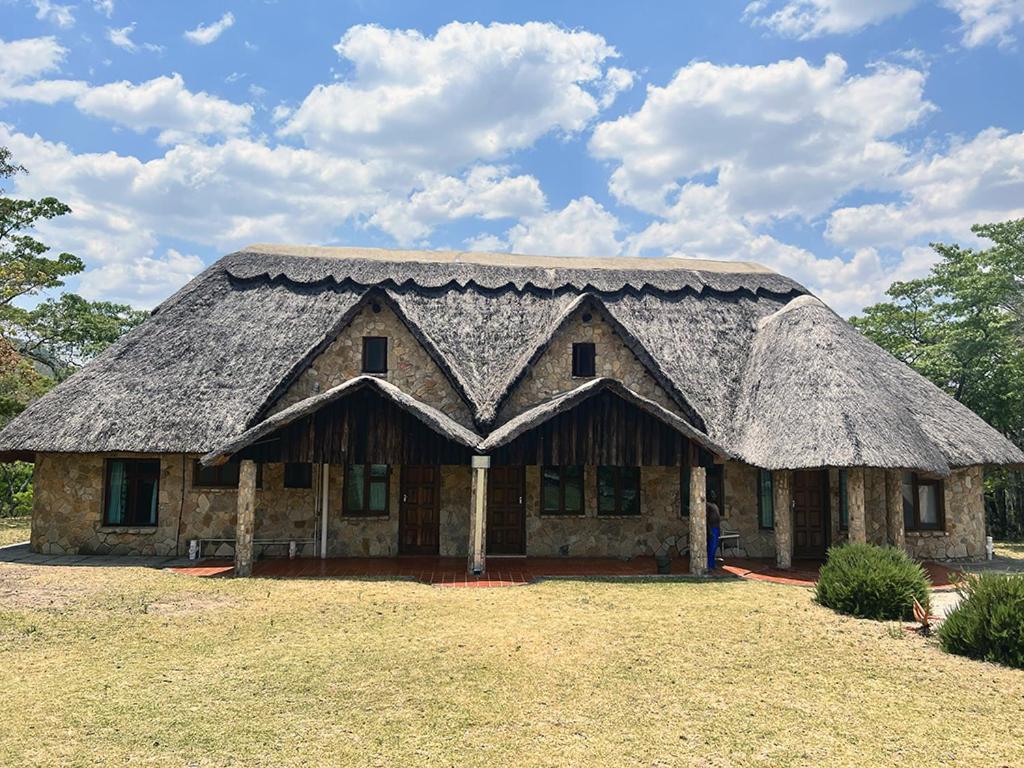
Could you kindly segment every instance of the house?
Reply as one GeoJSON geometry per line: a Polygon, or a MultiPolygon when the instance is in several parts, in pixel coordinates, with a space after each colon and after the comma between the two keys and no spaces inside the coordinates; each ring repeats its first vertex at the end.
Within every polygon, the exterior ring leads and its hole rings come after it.
{"type": "Polygon", "coordinates": [[[1024,463],[1024,454],[976,415],[863,337],[797,282],[753,263],[671,259],[574,259],[467,253],[255,245],[221,259],[154,310],[147,321],[0,431],[1,456],[35,462],[32,549],[44,553],[181,554],[195,541],[208,553],[233,554],[239,574],[250,571],[253,556],[465,555],[472,571],[486,569],[486,557],[516,555],[634,557],[688,541],[700,572],[706,500],[717,503],[747,556],[776,558],[782,568],[796,558],[820,558],[831,543],[847,539],[899,545],[921,559],[970,559],[984,556],[983,466],[1024,463]]]}

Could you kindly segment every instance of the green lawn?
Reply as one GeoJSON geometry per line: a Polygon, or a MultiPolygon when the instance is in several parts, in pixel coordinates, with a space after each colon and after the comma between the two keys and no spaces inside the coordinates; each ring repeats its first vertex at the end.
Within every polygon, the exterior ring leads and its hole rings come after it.
{"type": "Polygon", "coordinates": [[[31,516],[20,517],[8,518],[0,517],[0,546],[29,540],[30,534],[31,516]]]}
{"type": "Polygon", "coordinates": [[[206,580],[141,569],[0,565],[0,687],[5,715],[0,734],[0,765],[292,766],[323,765],[433,766],[574,765],[621,766],[992,766],[1024,764],[1024,743],[1014,736],[1024,719],[1024,673],[943,654],[933,644],[892,625],[843,618],[812,603],[810,590],[753,582],[681,583],[552,583],[500,589],[445,589],[409,583],[324,580],[206,580]]]}

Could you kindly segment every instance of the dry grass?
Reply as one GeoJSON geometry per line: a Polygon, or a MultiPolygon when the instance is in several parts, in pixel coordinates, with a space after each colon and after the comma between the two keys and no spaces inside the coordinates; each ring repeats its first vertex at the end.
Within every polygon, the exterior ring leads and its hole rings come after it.
{"type": "Polygon", "coordinates": [[[1004,541],[1000,542],[994,542],[994,549],[997,556],[1018,560],[1024,560],[1024,542],[1011,542],[1004,541]]]}
{"type": "Polygon", "coordinates": [[[0,735],[0,765],[80,765],[111,764],[224,766],[377,765],[500,766],[504,765],[701,766],[1024,765],[1024,745],[1015,736],[1024,720],[1024,673],[951,656],[896,626],[844,618],[813,604],[808,590],[749,582],[689,583],[607,583],[555,582],[505,589],[444,589],[409,583],[323,580],[205,580],[140,569],[0,565],[0,683],[6,716],[0,735]]]}
{"type": "Polygon", "coordinates": [[[30,536],[30,531],[31,517],[29,516],[8,518],[0,517],[0,546],[3,546],[28,540],[30,536]]]}

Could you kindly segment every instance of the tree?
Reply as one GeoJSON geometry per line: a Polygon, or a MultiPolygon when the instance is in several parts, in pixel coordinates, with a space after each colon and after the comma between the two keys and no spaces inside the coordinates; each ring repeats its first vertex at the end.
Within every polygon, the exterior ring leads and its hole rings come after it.
{"type": "MultiPolygon", "coordinates": [[[[71,213],[71,208],[52,196],[37,200],[8,198],[0,185],[0,426],[4,425],[25,408],[31,400],[46,392],[56,380],[60,381],[144,319],[146,315],[126,305],[103,302],[90,302],[70,292],[39,302],[33,307],[21,306],[19,302],[47,290],[63,287],[63,279],[83,271],[85,265],[78,257],[65,252],[53,257],[47,255],[49,248],[30,234],[37,223],[71,213]]],[[[25,513],[31,506],[31,466],[20,462],[0,464],[0,516],[25,513]]],[[[0,183],[28,171],[14,163],[8,148],[0,146],[0,183]]]]}
{"type": "MultiPolygon", "coordinates": [[[[940,259],[926,278],[893,284],[887,292],[892,301],[873,305],[851,321],[864,334],[934,382],[1024,448],[1024,219],[995,224],[977,225],[971,231],[993,243],[991,247],[977,250],[956,245],[932,244],[940,259]]],[[[988,473],[986,481],[989,528],[995,536],[1024,537],[1024,472],[1000,470],[988,473]]]]}

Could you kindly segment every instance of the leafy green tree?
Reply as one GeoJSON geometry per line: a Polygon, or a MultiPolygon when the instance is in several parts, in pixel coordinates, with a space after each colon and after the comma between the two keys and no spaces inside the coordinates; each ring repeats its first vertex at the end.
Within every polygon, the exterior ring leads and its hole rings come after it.
{"type": "MultiPolygon", "coordinates": [[[[862,316],[851,320],[864,334],[934,382],[1024,448],[1024,219],[995,224],[977,225],[971,231],[992,242],[992,247],[976,249],[944,244],[932,244],[940,259],[926,278],[892,284],[887,293],[892,300],[866,308],[862,316]]],[[[986,480],[989,527],[994,536],[1024,537],[1024,473],[998,469],[989,473],[986,480]]]]}
{"type": "MultiPolygon", "coordinates": [[[[78,257],[68,253],[48,256],[49,248],[30,234],[38,222],[50,220],[70,213],[70,207],[52,196],[39,199],[17,199],[6,196],[4,187],[0,185],[0,426],[7,423],[37,397],[106,347],[145,318],[146,314],[125,305],[106,302],[90,302],[70,292],[38,302],[34,307],[20,306],[18,301],[64,286],[64,278],[80,273],[85,267],[78,257]]],[[[20,462],[0,464],[0,515],[25,514],[31,509],[31,465],[20,462]]],[[[27,170],[13,162],[9,149],[0,145],[0,184],[27,170]]]]}

